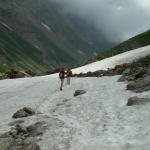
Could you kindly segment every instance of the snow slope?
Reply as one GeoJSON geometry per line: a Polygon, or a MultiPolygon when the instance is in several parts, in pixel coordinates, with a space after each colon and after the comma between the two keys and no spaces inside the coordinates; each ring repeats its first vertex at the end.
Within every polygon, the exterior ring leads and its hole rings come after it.
{"type": "Polygon", "coordinates": [[[141,57],[143,57],[149,55],[150,55],[150,46],[146,46],[146,47],[139,48],[134,50],[128,51],[124,53],[122,53],[118,55],[108,58],[105,59],[97,62],[95,62],[91,64],[83,66],[79,68],[72,70],[76,73],[81,73],[81,72],[85,73],[89,71],[103,70],[107,70],[108,68],[112,68],[116,66],[116,65],[125,64],[123,63],[128,63],[137,59],[141,57]]]}
{"type": "MultiPolygon", "coordinates": [[[[47,101],[38,109],[45,114],[50,117],[50,127],[46,134],[44,135],[43,140],[40,144],[43,150],[97,150],[130,150],[128,149],[137,150],[149,150],[150,142],[150,133],[149,135],[150,127],[146,125],[149,124],[150,120],[149,118],[150,112],[149,110],[150,104],[142,106],[128,107],[126,105],[128,97],[138,95],[126,90],[125,89],[126,84],[117,82],[118,76],[115,77],[91,78],[78,79],[74,79],[70,87],[65,87],[64,92],[57,92],[47,101]],[[87,94],[77,97],[73,97],[73,94],[76,89],[83,89],[87,91],[87,94]]],[[[145,92],[147,93],[139,94],[139,96],[150,97],[150,92],[145,92]]]]}
{"type": "MultiPolygon", "coordinates": [[[[28,78],[13,80],[6,80],[0,81],[0,133],[10,130],[8,124],[12,121],[11,116],[19,109],[25,106],[29,106],[35,109],[36,111],[41,112],[32,117],[24,118],[25,122],[29,124],[38,121],[46,121],[48,128],[45,134],[43,135],[42,140],[39,144],[43,150],[149,150],[150,144],[150,126],[149,128],[150,120],[150,104],[128,107],[126,105],[128,98],[133,96],[146,97],[150,97],[150,91],[139,94],[134,93],[126,90],[126,83],[117,82],[119,76],[112,77],[92,78],[73,78],[70,86],[65,84],[64,89],[61,93],[59,90],[59,81],[57,75],[51,75],[51,76],[28,78]],[[74,92],[79,89],[88,91],[87,93],[77,97],[73,97],[74,92]]],[[[115,57],[107,59],[107,63],[107,64],[118,63],[118,59],[115,57]]],[[[138,49],[136,54],[139,58],[139,53],[149,52],[147,46],[146,51],[143,51],[138,49]]],[[[106,60],[98,63],[102,64],[106,65],[106,60]]],[[[91,66],[91,71],[93,68],[93,63],[91,66]]],[[[81,72],[85,71],[80,68],[81,72]]],[[[124,52],[124,56],[128,55],[124,52]]],[[[90,65],[88,65],[88,69],[90,69],[90,65]]],[[[121,56],[123,59],[123,53],[121,56]]]]}

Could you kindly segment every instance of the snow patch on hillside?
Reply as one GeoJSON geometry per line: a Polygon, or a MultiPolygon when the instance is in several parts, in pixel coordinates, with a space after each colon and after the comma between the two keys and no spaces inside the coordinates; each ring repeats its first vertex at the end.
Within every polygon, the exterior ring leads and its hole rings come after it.
{"type": "Polygon", "coordinates": [[[51,27],[46,24],[42,23],[43,28],[44,27],[51,32],[53,32],[51,28],[51,27]]]}
{"type": "Polygon", "coordinates": [[[40,47],[37,45],[33,45],[34,47],[40,50],[40,47]]]}
{"type": "Polygon", "coordinates": [[[12,31],[14,30],[9,26],[3,22],[0,21],[1,24],[8,29],[12,31]]]}

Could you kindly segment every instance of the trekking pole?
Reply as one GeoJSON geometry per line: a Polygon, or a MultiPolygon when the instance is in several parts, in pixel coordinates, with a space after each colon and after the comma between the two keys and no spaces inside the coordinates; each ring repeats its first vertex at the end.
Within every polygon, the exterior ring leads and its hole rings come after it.
{"type": "Polygon", "coordinates": [[[59,76],[58,79],[58,85],[59,87],[60,80],[59,76]]]}

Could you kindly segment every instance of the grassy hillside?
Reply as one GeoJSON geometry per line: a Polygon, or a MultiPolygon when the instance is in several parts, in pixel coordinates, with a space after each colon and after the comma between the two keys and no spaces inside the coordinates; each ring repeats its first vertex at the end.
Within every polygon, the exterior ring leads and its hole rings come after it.
{"type": "Polygon", "coordinates": [[[39,72],[47,70],[48,66],[44,65],[44,63],[42,63],[41,54],[42,53],[38,50],[28,42],[25,40],[15,32],[12,30],[8,29],[4,26],[1,23],[0,28],[0,63],[2,64],[6,64],[10,66],[13,66],[19,69],[20,68],[27,69],[31,69],[34,71],[39,72]]]}
{"type": "Polygon", "coordinates": [[[11,68],[6,65],[4,65],[0,64],[0,73],[5,73],[11,70],[11,68]]]}

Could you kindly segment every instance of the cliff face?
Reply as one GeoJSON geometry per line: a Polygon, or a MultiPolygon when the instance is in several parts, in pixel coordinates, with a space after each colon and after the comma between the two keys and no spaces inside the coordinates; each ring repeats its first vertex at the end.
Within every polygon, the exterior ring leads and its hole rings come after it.
{"type": "Polygon", "coordinates": [[[0,58],[0,63],[5,63],[10,65],[14,65],[21,68],[37,70],[44,71],[42,70],[52,69],[60,66],[66,66],[78,63],[83,60],[88,58],[95,52],[99,52],[100,49],[104,49],[112,46],[112,43],[108,42],[105,38],[102,33],[96,29],[91,25],[79,18],[70,14],[65,12],[63,6],[55,3],[50,0],[27,0],[23,1],[17,0],[0,0],[0,58]]]}

